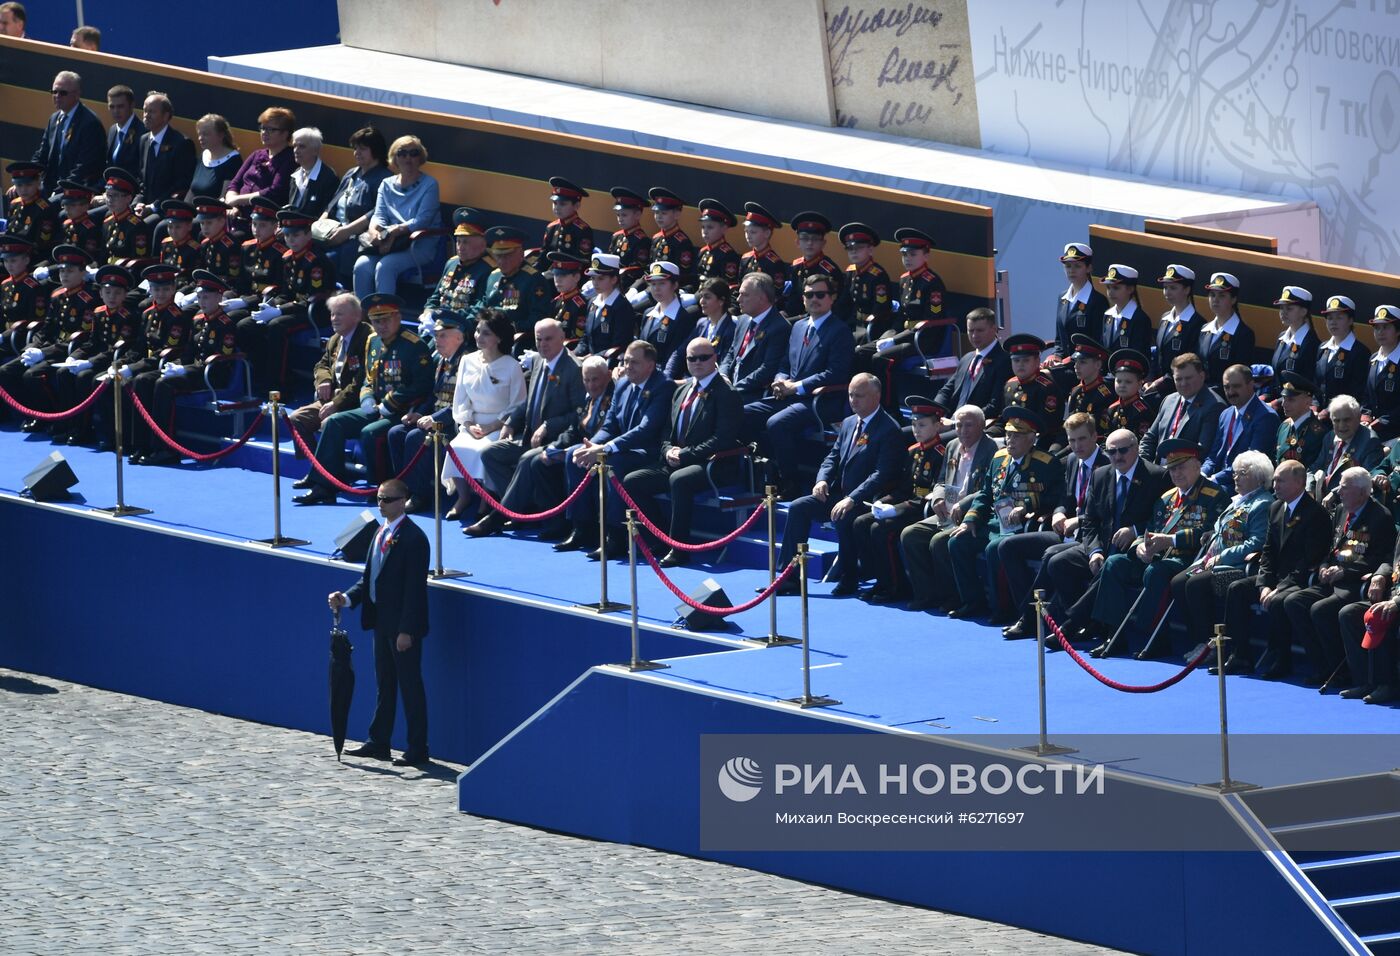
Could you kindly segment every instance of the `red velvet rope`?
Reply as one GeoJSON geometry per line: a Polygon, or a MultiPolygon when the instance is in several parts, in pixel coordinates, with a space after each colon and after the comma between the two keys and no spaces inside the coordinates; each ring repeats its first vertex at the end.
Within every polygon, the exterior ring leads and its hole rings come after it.
{"type": "MultiPolygon", "coordinates": [[[[360,496],[369,496],[375,494],[378,486],[371,486],[367,488],[357,488],[341,481],[332,474],[316,459],[314,450],[309,448],[285,411],[283,417],[287,424],[295,444],[309,461],[314,470],[337,490],[343,493],[360,496]]],[[[412,458],[398,474],[394,476],[394,480],[402,480],[415,466],[427,449],[429,443],[425,441],[412,458]]]]}
{"type": "Polygon", "coordinates": [[[22,414],[35,419],[45,421],[53,421],[65,419],[82,413],[98,399],[110,386],[110,381],[104,379],[92,393],[79,404],[65,411],[54,413],[48,413],[29,408],[21,404],[2,388],[0,388],[0,399],[22,414]]]}
{"type": "Polygon", "coordinates": [[[595,473],[592,469],[588,470],[583,479],[561,503],[546,511],[534,514],[527,514],[515,512],[507,508],[493,497],[490,493],[471,476],[451,445],[447,443],[446,448],[449,456],[471,488],[491,509],[511,520],[525,522],[542,521],[559,515],[581,495],[595,477],[595,473]]]}
{"type": "Polygon", "coordinates": [[[635,538],[637,547],[653,571],[671,592],[684,603],[700,612],[719,617],[724,617],[752,609],[767,600],[797,569],[796,558],[791,562],[774,581],[753,599],[740,605],[729,607],[716,607],[703,604],[693,599],[668,578],[643,538],[639,535],[635,538]]]}
{"type": "Polygon", "coordinates": [[[1121,683],[1105,676],[1088,663],[1069,643],[1048,611],[1043,611],[1043,618],[1064,650],[1087,672],[1105,686],[1127,693],[1154,693],[1165,689],[1179,682],[1204,661],[1212,649],[1209,644],[1178,673],[1160,683],[1151,685],[1130,685],[1121,683]]]}
{"type": "Polygon", "coordinates": [[[701,552],[725,546],[733,542],[751,527],[762,513],[767,503],[765,498],[762,506],[756,508],[744,522],[732,532],[718,539],[698,544],[684,543],[671,538],[648,518],[614,474],[610,476],[612,484],[627,506],[634,511],[641,524],[667,546],[682,552],[701,552]]]}
{"type": "Polygon", "coordinates": [[[148,426],[166,445],[183,456],[201,462],[213,461],[225,457],[240,448],[251,439],[265,417],[265,413],[260,411],[247,431],[234,443],[213,453],[198,453],[179,444],[162,430],[145,407],[138,394],[133,391],[131,396],[134,406],[148,426]]]}

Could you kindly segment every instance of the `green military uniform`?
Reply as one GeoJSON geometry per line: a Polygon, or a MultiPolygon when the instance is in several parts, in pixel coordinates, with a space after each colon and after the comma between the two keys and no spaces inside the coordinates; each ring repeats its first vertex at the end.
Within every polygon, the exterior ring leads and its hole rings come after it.
{"type": "Polygon", "coordinates": [[[1301,424],[1295,424],[1293,419],[1286,419],[1279,425],[1276,436],[1276,448],[1275,461],[1280,463],[1285,460],[1298,460],[1308,467],[1314,462],[1332,432],[1331,428],[1319,419],[1316,414],[1309,413],[1301,424]]]}
{"type": "MultiPolygon", "coordinates": [[[[536,270],[524,265],[510,275],[506,275],[498,268],[490,272],[484,293],[476,308],[466,317],[474,322],[481,310],[489,308],[498,310],[510,318],[517,332],[532,334],[536,321],[551,315],[550,308],[553,299],[552,288],[536,270]]],[[[509,351],[510,343],[502,343],[502,349],[509,351]]]]}
{"type": "MultiPolygon", "coordinates": [[[[488,280],[492,272],[492,265],[483,257],[465,263],[459,257],[453,256],[447,263],[436,287],[425,302],[424,310],[433,313],[445,311],[463,317],[473,314],[486,293],[488,280]]],[[[471,333],[470,328],[467,333],[469,340],[471,333]]]]}

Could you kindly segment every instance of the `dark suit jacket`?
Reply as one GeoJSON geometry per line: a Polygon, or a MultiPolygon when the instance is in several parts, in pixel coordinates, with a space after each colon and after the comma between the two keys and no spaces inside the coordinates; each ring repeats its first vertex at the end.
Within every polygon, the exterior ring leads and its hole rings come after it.
{"type": "Polygon", "coordinates": [[[323,353],[313,369],[313,385],[329,384],[332,388],[332,402],[338,411],[344,411],[359,407],[359,393],[364,383],[366,372],[364,361],[366,347],[371,331],[369,323],[361,321],[354,330],[345,360],[337,371],[336,365],[340,355],[342,336],[338,333],[333,333],[323,349],[323,353]]]}
{"type": "Polygon", "coordinates": [[[195,154],[193,143],[171,125],[165,129],[157,154],[152,154],[151,133],[144,133],[140,141],[140,173],[141,185],[140,200],[148,205],[172,198],[183,200],[189,191],[194,172],[195,154]]]}
{"type": "Polygon", "coordinates": [[[753,316],[741,316],[735,327],[730,349],[721,364],[720,371],[743,398],[750,400],[761,398],[773,381],[788,349],[791,327],[774,306],[756,324],[753,316]],[[747,351],[743,350],[747,339],[747,351]]]}
{"type": "MultiPolygon", "coordinates": [[[[1078,513],[1078,484],[1080,461],[1077,455],[1071,453],[1066,456],[1065,469],[1064,497],[1055,510],[1055,514],[1063,514],[1067,517],[1075,517],[1078,513]]],[[[1092,488],[1093,475],[1099,469],[1108,465],[1109,460],[1100,448],[1093,457],[1089,474],[1089,488],[1092,488]]],[[[1085,502],[1087,507],[1089,490],[1085,490],[1085,502]]]]}
{"type": "Polygon", "coordinates": [[[656,347],[658,364],[667,378],[674,380],[686,377],[684,352],[699,314],[698,307],[688,308],[678,302],[676,316],[664,324],[659,316],[644,317],[637,338],[651,342],[656,347]],[[677,369],[677,358],[681,367],[677,369]]]}
{"type": "Polygon", "coordinates": [[[1227,491],[1233,493],[1233,462],[1236,456],[1248,450],[1260,451],[1272,460],[1275,452],[1279,419],[1277,413],[1255,396],[1245,406],[1233,430],[1234,434],[1229,447],[1225,447],[1226,438],[1230,434],[1229,425],[1233,408],[1227,404],[1218,414],[1214,438],[1202,469],[1203,473],[1219,484],[1227,491]]]}
{"type": "Polygon", "coordinates": [[[776,380],[793,380],[803,385],[804,398],[810,396],[814,389],[831,384],[844,385],[849,381],[854,355],[854,342],[851,328],[832,313],[821,322],[815,333],[808,334],[811,324],[810,318],[801,319],[793,324],[786,355],[779,367],[776,380]],[[808,339],[807,345],[803,345],[804,334],[808,339]]]}
{"type": "MultiPolygon", "coordinates": [[[[578,408],[585,403],[586,393],[582,381],[580,365],[566,349],[557,357],[553,376],[545,381],[536,412],[539,422],[546,427],[546,443],[557,437],[577,420],[578,408]]],[[[505,410],[502,419],[510,423],[513,434],[528,447],[530,442],[530,424],[527,419],[530,397],[534,394],[540,377],[548,374],[549,364],[542,358],[535,358],[527,378],[525,400],[505,410]]]]}
{"type": "Polygon", "coordinates": [[[635,311],[622,292],[618,291],[612,302],[602,308],[590,302],[584,330],[574,349],[574,355],[581,358],[593,354],[603,354],[611,349],[625,346],[635,338],[637,323],[635,311]]]}
{"type": "Polygon", "coordinates": [[[117,150],[117,139],[119,128],[115,123],[108,130],[105,156],[107,165],[133,171],[140,169],[140,139],[146,133],[146,128],[139,115],[133,115],[121,142],[120,150],[117,150]]]}
{"type": "Polygon", "coordinates": [[[1227,343],[1222,336],[1217,335],[1212,345],[1212,335],[1203,329],[1199,336],[1197,354],[1205,361],[1207,386],[1212,389],[1220,385],[1225,369],[1234,364],[1251,365],[1255,360],[1255,336],[1251,329],[1241,317],[1234,332],[1227,343]]]}
{"type": "Polygon", "coordinates": [[[337,191],[340,180],[334,170],[323,160],[319,174],[308,182],[304,190],[298,189],[294,180],[289,178],[290,190],[288,206],[302,211],[315,218],[319,218],[326,208],[337,191]]]}
{"type": "Polygon", "coordinates": [[[669,421],[669,412],[674,386],[658,366],[650,378],[638,386],[628,381],[618,387],[615,397],[599,431],[592,436],[592,441],[598,444],[615,443],[617,453],[629,452],[641,455],[648,459],[655,459],[659,453],[661,442],[669,421]]]}
{"type": "Polygon", "coordinates": [[[104,169],[110,164],[105,162],[104,148],[107,135],[102,124],[91,110],[80,102],[74,107],[75,111],[66,136],[61,136],[62,113],[52,113],[31,160],[45,164],[42,185],[43,195],[52,195],[61,179],[69,179],[95,186],[101,182],[104,169]]]}
{"type": "MultiPolygon", "coordinates": [[[[1209,388],[1203,388],[1191,401],[1189,406],[1184,411],[1175,437],[1195,441],[1205,451],[1210,449],[1214,442],[1216,426],[1225,403],[1209,388]]],[[[1169,437],[1170,427],[1178,406],[1183,400],[1179,393],[1173,393],[1163,399],[1155,419],[1140,443],[1140,453],[1143,458],[1156,463],[1158,445],[1169,437]]]]}
{"type": "Polygon", "coordinates": [[[678,431],[682,408],[696,387],[693,377],[677,388],[672,398],[671,414],[667,438],[661,447],[662,459],[671,447],[679,448],[680,468],[708,461],[714,454],[737,446],[739,426],[742,419],[743,401],[722,376],[716,373],[705,391],[689,407],[684,434],[678,431]]]}
{"type": "Polygon", "coordinates": [[[1108,555],[1115,553],[1111,538],[1120,527],[1132,527],[1140,533],[1149,526],[1155,505],[1170,484],[1166,470],[1140,456],[1130,481],[1128,498],[1118,524],[1113,521],[1117,484],[1119,472],[1111,467],[1096,469],[1079,527],[1079,539],[1089,553],[1101,551],[1108,555]]]}
{"type": "Polygon", "coordinates": [[[1330,583],[1332,588],[1363,590],[1368,576],[1377,572],[1381,566],[1390,562],[1396,545],[1396,529],[1391,512],[1372,497],[1365,504],[1354,522],[1343,532],[1347,519],[1346,509],[1339,506],[1331,520],[1332,526],[1324,562],[1339,565],[1344,573],[1330,583]],[[1364,543],[1364,551],[1358,546],[1364,543]]]}
{"type": "Polygon", "coordinates": [[[846,497],[860,503],[871,503],[896,487],[902,479],[905,448],[904,436],[895,421],[882,408],[876,410],[858,442],[857,428],[862,419],[855,415],[848,416],[843,422],[836,441],[828,452],[817,473],[816,482],[827,482],[830,487],[830,503],[846,497]]]}
{"type": "Polygon", "coordinates": [[[426,535],[407,515],[396,529],[376,581],[376,600],[370,601],[369,580],[373,556],[367,557],[361,579],[346,592],[352,606],[361,605],[361,626],[380,635],[394,636],[405,632],[416,640],[428,634],[427,577],[429,562],[429,545],[426,535]]]}
{"type": "Polygon", "coordinates": [[[978,375],[965,402],[959,403],[963,385],[971,373],[971,365],[976,352],[971,351],[962,356],[952,377],[945,382],[933,400],[946,416],[951,416],[961,404],[980,405],[988,421],[996,418],[1002,411],[1003,385],[1013,375],[1009,356],[1000,344],[996,342],[987,355],[978,371],[978,375]]]}
{"type": "MultiPolygon", "coordinates": [[[[971,468],[968,475],[966,484],[958,500],[950,502],[950,507],[961,505],[965,509],[969,506],[983,483],[992,458],[997,450],[996,442],[984,434],[974,452],[971,468]]],[[[935,487],[935,493],[940,488],[949,490],[955,482],[962,455],[961,440],[954,438],[948,445],[939,482],[935,487]]]]}
{"type": "Polygon", "coordinates": [[[1285,520],[1287,501],[1275,500],[1270,507],[1268,530],[1261,553],[1258,584],[1262,587],[1307,587],[1309,576],[1327,555],[1332,529],[1327,511],[1306,492],[1299,501],[1291,520],[1285,520]]]}
{"type": "Polygon", "coordinates": [[[1360,466],[1370,470],[1378,466],[1383,456],[1383,445],[1368,426],[1361,425],[1346,447],[1334,467],[1336,433],[1325,440],[1316,459],[1311,463],[1310,472],[1323,471],[1326,489],[1330,491],[1337,487],[1342,472],[1353,466],[1360,466]]]}

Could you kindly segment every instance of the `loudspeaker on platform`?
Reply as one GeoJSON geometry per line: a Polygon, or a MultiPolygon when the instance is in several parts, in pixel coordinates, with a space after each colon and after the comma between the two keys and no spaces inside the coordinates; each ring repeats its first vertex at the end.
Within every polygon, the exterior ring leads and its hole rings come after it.
{"type": "MultiPolygon", "coordinates": [[[[688,631],[705,631],[722,630],[727,628],[727,622],[725,618],[700,612],[686,604],[680,604],[675,609],[680,621],[688,631]]],[[[711,607],[732,607],[733,605],[720,584],[714,578],[707,578],[687,596],[693,600],[711,607]]]]}
{"type": "Polygon", "coordinates": [[[55,501],[66,500],[71,497],[68,490],[78,483],[78,478],[60,452],[54,451],[23,478],[24,491],[37,501],[55,501]]]}
{"type": "Polygon", "coordinates": [[[335,555],[348,562],[355,563],[363,563],[368,555],[369,550],[378,531],[378,519],[373,511],[365,509],[335,537],[335,555]]]}

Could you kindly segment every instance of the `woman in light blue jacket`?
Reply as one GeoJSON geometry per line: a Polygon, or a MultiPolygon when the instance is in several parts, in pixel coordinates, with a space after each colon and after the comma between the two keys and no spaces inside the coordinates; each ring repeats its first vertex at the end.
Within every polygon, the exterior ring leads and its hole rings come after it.
{"type": "Polygon", "coordinates": [[[421,238],[410,245],[409,238],[414,231],[439,227],[441,219],[439,185],[433,177],[421,171],[428,158],[427,150],[416,136],[406,135],[395,140],[389,151],[389,166],[397,175],[385,178],[379,185],[377,201],[367,230],[361,238],[362,253],[356,261],[353,272],[354,293],[361,298],[376,292],[395,294],[399,275],[429,261],[439,240],[437,236],[421,238]]]}

